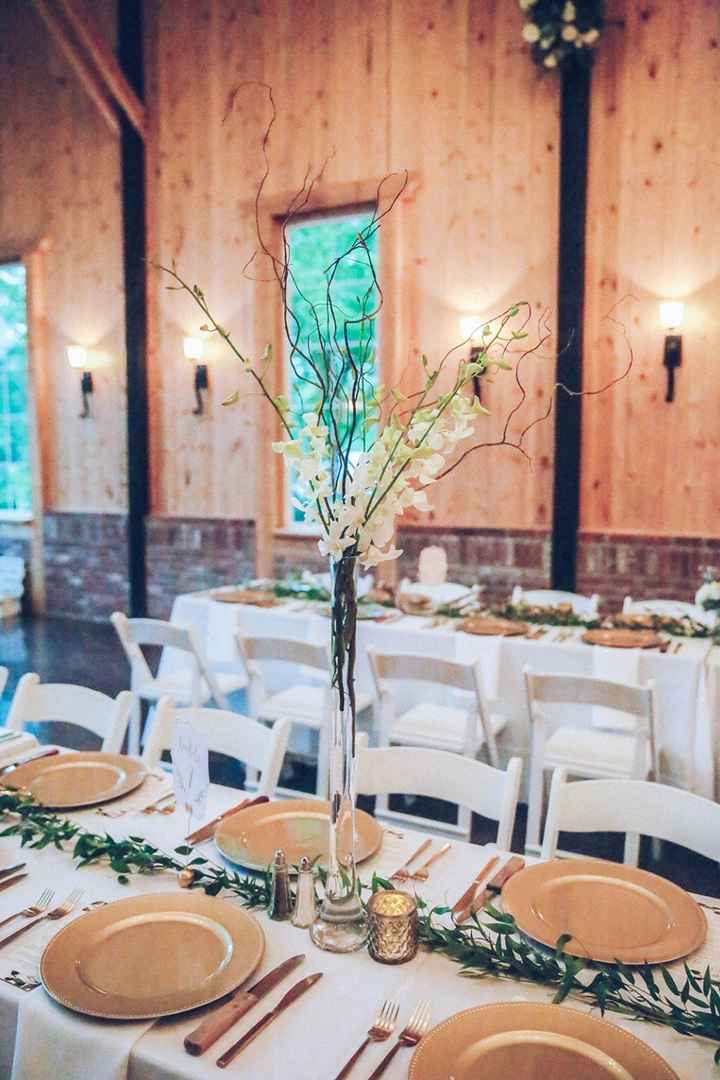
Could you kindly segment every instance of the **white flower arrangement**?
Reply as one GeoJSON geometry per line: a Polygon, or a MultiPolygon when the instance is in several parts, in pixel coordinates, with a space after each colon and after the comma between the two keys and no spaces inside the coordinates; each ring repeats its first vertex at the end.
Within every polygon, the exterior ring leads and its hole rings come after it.
{"type": "Polygon", "coordinates": [[[531,46],[533,59],[544,69],[560,69],[570,63],[587,63],[591,62],[592,50],[599,40],[605,17],[605,0],[530,0],[519,0],[519,7],[526,17],[521,33],[523,40],[531,46]]]}

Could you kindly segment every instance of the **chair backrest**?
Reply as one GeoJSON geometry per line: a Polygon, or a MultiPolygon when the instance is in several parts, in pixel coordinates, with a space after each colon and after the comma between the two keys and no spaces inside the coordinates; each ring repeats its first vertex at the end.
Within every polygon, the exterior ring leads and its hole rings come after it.
{"type": "Polygon", "coordinates": [[[643,687],[584,675],[544,674],[535,673],[531,668],[525,666],[524,671],[529,705],[539,702],[550,704],[567,704],[597,706],[629,714],[649,721],[653,714],[653,683],[649,682],[643,687]]]}
{"type": "Polygon", "coordinates": [[[471,758],[441,750],[407,747],[367,749],[359,737],[358,747],[357,792],[364,795],[409,794],[441,799],[466,807],[478,814],[498,822],[497,847],[504,850],[510,850],[522,770],[522,759],[515,757],[510,760],[506,772],[471,758]]]}
{"type": "Polygon", "coordinates": [[[253,661],[275,661],[292,663],[327,673],[329,664],[328,652],[326,646],[299,640],[278,637],[249,635],[239,631],[236,636],[239,651],[249,669],[253,661]]]}
{"type": "Polygon", "coordinates": [[[9,672],[7,667],[0,666],[0,697],[2,697],[3,692],[7,683],[9,672]]]}
{"type": "Polygon", "coordinates": [[[397,653],[378,653],[374,646],[369,646],[366,652],[381,712],[387,712],[389,716],[381,716],[382,725],[387,730],[392,724],[394,705],[391,683],[409,681],[440,685],[474,695],[473,709],[468,711],[468,723],[465,740],[467,753],[472,753],[477,742],[477,720],[482,730],[491,761],[497,762],[497,748],[494,733],[488,718],[489,713],[485,697],[481,661],[464,662],[420,655],[397,653]]]}
{"type": "Polygon", "coordinates": [[[417,681],[440,684],[462,691],[475,693],[479,683],[482,690],[482,677],[479,665],[422,655],[397,653],[378,653],[374,646],[369,646],[367,652],[371,671],[378,695],[392,689],[387,684],[393,681],[417,681]]]}
{"type": "Polygon", "coordinates": [[[23,594],[23,584],[25,573],[25,561],[20,557],[16,556],[2,555],[0,559],[0,599],[20,599],[23,594]]]}
{"type": "Polygon", "coordinates": [[[683,601],[664,599],[635,600],[630,596],[626,596],[623,603],[623,614],[652,614],[674,618],[688,617],[705,625],[713,626],[714,622],[713,613],[707,611],[699,605],[683,601]]]}
{"type": "Polygon", "coordinates": [[[163,697],[158,704],[155,720],[142,757],[150,769],[155,767],[163,752],[172,748],[174,720],[189,721],[195,729],[207,734],[209,750],[235,758],[260,773],[258,794],[272,796],[276,789],[283,763],[291,727],[291,720],[280,720],[270,728],[244,715],[220,709],[190,708],[176,709],[169,698],[163,697]]]}
{"type": "Polygon", "coordinates": [[[511,598],[512,604],[523,604],[547,607],[555,607],[561,604],[570,604],[576,615],[591,617],[597,616],[600,598],[598,594],[587,596],[570,592],[546,589],[525,590],[520,586],[515,586],[511,598]]]}
{"type": "Polygon", "coordinates": [[[116,630],[131,667],[131,685],[134,690],[140,684],[154,679],[142,650],[142,645],[176,649],[188,654],[191,659],[193,682],[192,698],[200,701],[200,678],[205,680],[216,703],[221,707],[227,707],[227,702],[205,657],[193,627],[174,624],[169,621],[145,618],[130,619],[121,612],[114,612],[111,616],[111,621],[116,630]]]}
{"type": "Polygon", "coordinates": [[[127,728],[133,696],[127,691],[120,692],[115,699],[97,690],[73,684],[41,684],[38,674],[26,673],[20,680],[9,710],[7,724],[12,730],[21,731],[30,723],[57,721],[68,723],[92,732],[103,740],[102,747],[104,751],[116,753],[120,752],[127,728]]]}
{"type": "MultiPolygon", "coordinates": [[[[568,783],[565,769],[556,769],[553,775],[542,852],[543,858],[553,858],[556,852],[559,832],[616,832],[645,835],[676,843],[716,861],[720,861],[720,804],[678,788],[641,780],[580,780],[568,783]]],[[[625,862],[630,861],[627,844],[625,862]]]]}

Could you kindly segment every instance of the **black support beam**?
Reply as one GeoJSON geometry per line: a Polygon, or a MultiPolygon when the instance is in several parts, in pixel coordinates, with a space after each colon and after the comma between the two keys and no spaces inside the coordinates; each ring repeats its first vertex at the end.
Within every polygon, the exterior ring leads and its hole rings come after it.
{"type": "MultiPolygon", "coordinates": [[[[128,540],[129,613],[137,618],[147,612],[145,519],[149,511],[149,438],[146,351],[147,322],[146,293],[145,154],[143,140],[124,114],[120,112],[124,275],[125,291],[125,325],[127,368],[128,540]]],[[[122,0],[118,5],[118,59],[126,78],[141,100],[144,96],[143,33],[143,0],[122,0]]]]}
{"type": "MultiPolygon", "coordinates": [[[[591,81],[591,66],[572,65],[562,73],[558,273],[557,381],[576,394],[582,390],[582,378],[587,178],[591,81]]],[[[561,390],[557,396],[555,412],[555,461],[552,542],[552,584],[554,588],[574,591],[576,582],[577,539],[579,523],[581,460],[581,397],[566,394],[561,390]]]]}

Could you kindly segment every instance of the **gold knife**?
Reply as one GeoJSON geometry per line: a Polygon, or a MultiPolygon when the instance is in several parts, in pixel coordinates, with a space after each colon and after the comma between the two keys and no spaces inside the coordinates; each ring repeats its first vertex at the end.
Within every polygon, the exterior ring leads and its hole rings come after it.
{"type": "Polygon", "coordinates": [[[464,914],[467,908],[469,908],[477,892],[479,885],[495,866],[499,861],[500,855],[493,855],[483,866],[470,885],[452,907],[452,914],[458,916],[464,914]]]}
{"type": "Polygon", "coordinates": [[[217,1059],[216,1064],[219,1068],[224,1068],[274,1020],[290,1005],[301,996],[322,977],[323,972],[317,972],[302,979],[290,989],[275,1008],[269,1012],[257,1023],[239,1040],[217,1059]]]}
{"type": "Polygon", "coordinates": [[[240,989],[234,992],[229,1000],[200,1023],[184,1040],[184,1048],[190,1055],[198,1056],[203,1053],[224,1034],[244,1015],[305,959],[305,954],[299,954],[288,959],[272,970],[247,990],[240,989]]]}
{"type": "Polygon", "coordinates": [[[185,843],[196,844],[212,837],[217,826],[228,818],[233,816],[243,810],[248,809],[254,806],[269,802],[269,797],[265,795],[247,798],[226,811],[218,815],[210,821],[189,834],[185,838],[185,843]]]}

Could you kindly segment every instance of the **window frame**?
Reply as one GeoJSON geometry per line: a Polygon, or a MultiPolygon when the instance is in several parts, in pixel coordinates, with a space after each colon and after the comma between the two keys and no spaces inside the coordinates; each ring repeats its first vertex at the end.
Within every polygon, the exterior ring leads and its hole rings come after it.
{"type": "Polygon", "coordinates": [[[34,500],[35,471],[33,465],[33,407],[31,381],[30,330],[30,310],[29,299],[30,289],[29,270],[25,259],[21,256],[5,256],[0,258],[0,267],[11,266],[22,266],[25,274],[25,290],[24,303],[25,309],[26,337],[25,351],[26,355],[26,412],[28,432],[27,458],[30,471],[30,508],[26,510],[13,509],[0,506],[0,523],[23,524],[31,524],[34,517],[34,500]]]}

